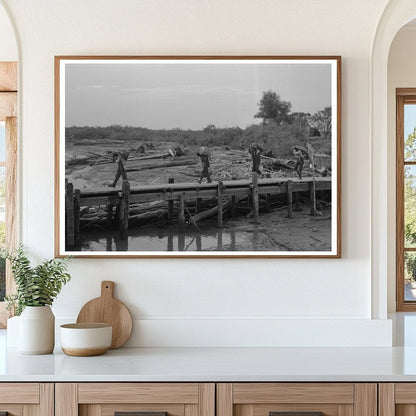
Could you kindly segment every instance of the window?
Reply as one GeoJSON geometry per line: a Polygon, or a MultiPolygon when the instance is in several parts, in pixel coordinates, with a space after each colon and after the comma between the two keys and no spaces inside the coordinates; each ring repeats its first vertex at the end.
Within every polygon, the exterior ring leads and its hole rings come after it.
{"type": "Polygon", "coordinates": [[[397,99],[396,132],[397,139],[396,150],[397,154],[396,187],[396,209],[397,213],[396,228],[397,237],[396,242],[397,297],[397,311],[416,311],[416,88],[414,89],[397,89],[396,94],[397,99]]]}
{"type": "MultiPolygon", "coordinates": [[[[15,62],[0,62],[0,246],[4,246],[9,249],[13,249],[16,245],[17,232],[16,185],[17,151],[17,121],[16,117],[17,109],[17,66],[15,62]]],[[[12,292],[14,287],[9,265],[0,261],[0,327],[4,327],[7,319],[7,315],[4,311],[5,307],[4,302],[4,295],[12,292]]]]}

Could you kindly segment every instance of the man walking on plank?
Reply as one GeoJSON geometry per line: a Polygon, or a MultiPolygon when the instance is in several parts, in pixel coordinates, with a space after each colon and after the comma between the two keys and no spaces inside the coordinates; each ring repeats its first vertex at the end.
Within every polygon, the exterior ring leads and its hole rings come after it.
{"type": "Polygon", "coordinates": [[[116,175],[114,181],[110,184],[108,185],[111,187],[115,187],[120,177],[121,176],[123,180],[127,180],[128,178],[127,177],[126,164],[128,156],[128,152],[114,152],[112,156],[113,162],[117,162],[117,170],[116,175]]]}

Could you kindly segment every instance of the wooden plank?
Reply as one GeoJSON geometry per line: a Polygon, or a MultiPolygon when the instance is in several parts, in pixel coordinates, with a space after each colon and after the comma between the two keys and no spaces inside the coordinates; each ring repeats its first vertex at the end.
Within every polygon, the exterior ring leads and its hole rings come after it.
{"type": "MultiPolygon", "coordinates": [[[[90,405],[83,405],[79,406],[79,416],[103,416],[101,407],[102,406],[98,405],[88,404],[90,405]]],[[[112,416],[114,415],[114,412],[112,412],[112,416]]]]}
{"type": "MultiPolygon", "coordinates": [[[[25,416],[41,416],[39,413],[39,406],[37,405],[23,405],[22,411],[23,411],[22,415],[25,416]]],[[[15,416],[13,412],[12,414],[14,416],[15,416]]],[[[11,415],[6,415],[9,416],[11,415]]]]}
{"type": "Polygon", "coordinates": [[[215,416],[215,383],[200,383],[199,386],[199,416],[215,416]]]}
{"type": "Polygon", "coordinates": [[[395,403],[398,404],[416,404],[416,383],[396,383],[395,385],[395,389],[394,393],[395,397],[395,403]]]}
{"type": "Polygon", "coordinates": [[[39,386],[40,399],[39,408],[39,416],[54,416],[54,409],[55,405],[54,401],[55,385],[52,383],[41,383],[39,386]]]}
{"type": "Polygon", "coordinates": [[[355,383],[354,386],[354,416],[377,416],[377,383],[355,383]]]}
{"type": "Polygon", "coordinates": [[[39,404],[40,400],[39,385],[38,383],[0,383],[0,403],[8,403],[31,404],[39,404]]]}
{"type": "Polygon", "coordinates": [[[378,399],[379,412],[378,416],[395,416],[395,387],[394,383],[380,383],[378,386],[379,390],[378,399]]]}
{"type": "Polygon", "coordinates": [[[338,408],[337,416],[354,416],[354,406],[352,405],[339,405],[338,408]]]}
{"type": "Polygon", "coordinates": [[[80,404],[97,403],[190,403],[199,403],[199,391],[197,383],[111,383],[107,384],[103,383],[80,383],[78,386],[78,399],[80,404]]]}
{"type": "Polygon", "coordinates": [[[0,92],[17,92],[17,62],[0,62],[0,92]]]}
{"type": "Polygon", "coordinates": [[[78,385],[74,383],[55,383],[55,416],[78,416],[78,385]]]}
{"type": "Polygon", "coordinates": [[[397,405],[396,408],[395,416],[416,416],[416,405],[412,405],[408,404],[406,405],[397,405]]]}
{"type": "Polygon", "coordinates": [[[17,93],[13,92],[0,92],[0,121],[4,121],[9,117],[16,117],[17,115],[17,93]]]}
{"type": "Polygon", "coordinates": [[[250,404],[261,403],[328,403],[347,404],[354,403],[354,391],[352,383],[237,383],[233,385],[233,391],[234,403],[250,404]]]}
{"type": "MultiPolygon", "coordinates": [[[[199,416],[199,406],[196,404],[188,404],[184,405],[184,416],[199,416]]],[[[171,412],[169,412],[169,416],[171,415],[171,412]]]]}
{"type": "Polygon", "coordinates": [[[216,386],[216,395],[217,399],[216,404],[217,416],[233,416],[233,388],[231,383],[218,383],[216,386]]]}

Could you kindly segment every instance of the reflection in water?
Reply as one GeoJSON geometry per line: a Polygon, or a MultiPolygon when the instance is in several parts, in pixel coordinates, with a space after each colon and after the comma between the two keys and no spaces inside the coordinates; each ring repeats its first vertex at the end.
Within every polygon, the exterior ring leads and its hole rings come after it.
{"type": "Polygon", "coordinates": [[[165,251],[171,252],[176,250],[181,252],[188,251],[237,251],[236,240],[243,244],[253,238],[252,232],[248,233],[238,232],[231,228],[226,230],[219,229],[215,226],[204,229],[198,230],[191,228],[181,234],[175,225],[170,227],[149,229],[151,227],[146,227],[146,234],[143,227],[135,230],[131,230],[127,240],[120,240],[116,231],[110,234],[105,230],[95,230],[84,233],[80,249],[84,251],[165,251]]]}
{"type": "Polygon", "coordinates": [[[244,220],[228,220],[222,229],[218,229],[216,219],[206,220],[197,227],[190,224],[186,226],[184,232],[180,233],[178,225],[152,225],[137,227],[131,227],[127,240],[120,240],[117,230],[111,231],[101,228],[83,231],[81,246],[75,249],[79,251],[136,252],[182,252],[269,251],[329,251],[331,246],[331,217],[319,218],[319,222],[304,215],[300,218],[299,222],[289,222],[286,217],[276,218],[276,214],[265,214],[262,217],[263,222],[256,222],[244,220]]]}

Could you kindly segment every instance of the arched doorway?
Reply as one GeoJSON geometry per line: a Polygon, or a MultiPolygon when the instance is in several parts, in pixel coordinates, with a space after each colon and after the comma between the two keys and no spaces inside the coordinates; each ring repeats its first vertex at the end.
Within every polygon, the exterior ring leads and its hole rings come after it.
{"type": "Polygon", "coordinates": [[[371,60],[371,110],[372,120],[371,124],[372,150],[371,166],[372,174],[372,227],[371,245],[372,263],[372,317],[378,319],[385,319],[387,315],[387,298],[394,288],[392,284],[392,271],[395,267],[395,235],[392,235],[392,221],[395,222],[395,183],[394,166],[392,171],[392,161],[389,155],[389,140],[395,140],[388,135],[389,108],[388,103],[388,60],[390,48],[394,38],[401,28],[416,17],[416,3],[412,0],[399,0],[388,4],[380,20],[374,39],[371,60]]]}

